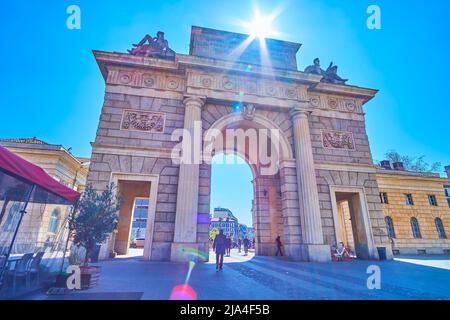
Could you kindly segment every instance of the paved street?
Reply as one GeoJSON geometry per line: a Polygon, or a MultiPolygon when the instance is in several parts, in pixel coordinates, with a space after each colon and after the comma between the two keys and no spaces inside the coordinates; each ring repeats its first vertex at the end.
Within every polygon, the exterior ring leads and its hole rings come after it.
{"type": "MultiPolygon", "coordinates": [[[[212,253],[210,263],[195,265],[189,283],[198,294],[198,299],[450,299],[450,257],[403,257],[398,261],[373,262],[362,261],[320,264],[316,263],[296,263],[287,261],[281,258],[244,256],[236,250],[232,250],[232,257],[225,257],[225,264],[223,272],[216,272],[212,253]],[[371,263],[381,267],[381,290],[369,290],[366,285],[367,277],[366,270],[371,263]]],[[[132,256],[100,263],[103,268],[99,287],[86,292],[85,298],[117,298],[168,299],[173,288],[177,285],[185,283],[189,265],[159,262],[147,262],[136,256],[132,256]]],[[[34,299],[47,299],[45,295],[37,295],[34,299]]],[[[72,298],[70,294],[64,298],[72,298]]]]}

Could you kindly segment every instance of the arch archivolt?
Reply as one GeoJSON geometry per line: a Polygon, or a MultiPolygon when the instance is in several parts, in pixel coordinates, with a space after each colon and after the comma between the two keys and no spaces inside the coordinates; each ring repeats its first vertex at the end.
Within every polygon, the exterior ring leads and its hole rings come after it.
{"type": "MultiPolygon", "coordinates": [[[[291,222],[299,207],[295,203],[298,198],[296,185],[296,181],[292,181],[293,166],[295,162],[292,147],[285,129],[280,128],[276,123],[267,117],[268,112],[257,110],[251,119],[246,118],[244,113],[237,112],[233,113],[230,108],[215,105],[211,106],[207,105],[205,115],[202,111],[204,151],[211,152],[210,161],[214,155],[223,154],[236,154],[248,163],[253,173],[253,226],[255,230],[257,255],[271,255],[275,254],[274,246],[275,238],[279,235],[288,248],[291,241],[299,236],[300,226],[293,227],[291,222]],[[267,138],[269,149],[258,150],[258,156],[269,151],[271,161],[276,161],[276,169],[266,174],[262,168],[266,166],[263,159],[253,159],[249,145],[249,141],[256,138],[258,142],[263,138],[267,138]],[[245,139],[238,140],[233,149],[226,149],[226,141],[217,142],[230,134],[227,130],[235,132],[240,130],[244,135],[245,139]],[[295,205],[284,206],[283,203],[293,204],[295,205]]],[[[271,113],[272,118],[283,120],[286,115],[280,116],[271,113]]]]}

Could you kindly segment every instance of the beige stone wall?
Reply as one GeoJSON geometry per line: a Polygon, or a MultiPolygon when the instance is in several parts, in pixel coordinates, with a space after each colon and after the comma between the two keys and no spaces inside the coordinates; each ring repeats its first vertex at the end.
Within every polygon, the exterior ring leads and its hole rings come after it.
{"type": "Polygon", "coordinates": [[[133,147],[150,148],[172,148],[177,144],[171,140],[171,135],[176,128],[183,128],[184,114],[184,108],[182,104],[182,100],[164,99],[126,94],[114,93],[106,93],[103,107],[102,109],[95,142],[96,144],[133,147]],[[164,131],[158,133],[134,130],[121,130],[121,124],[123,116],[125,110],[161,112],[165,114],[165,124],[164,131]]]}
{"type": "Polygon", "coordinates": [[[363,188],[373,234],[375,245],[383,247],[390,245],[386,229],[383,212],[380,201],[378,188],[375,173],[325,170],[319,169],[316,173],[319,190],[319,195],[323,228],[325,241],[327,244],[336,245],[336,237],[331,199],[330,186],[354,187],[363,188]]]}
{"type": "MultiPolygon", "coordinates": [[[[107,146],[108,150],[97,154],[95,146],[92,155],[88,178],[88,182],[93,184],[94,188],[98,190],[104,190],[106,186],[111,180],[112,173],[152,174],[159,175],[159,183],[153,235],[152,253],[151,254],[152,260],[163,261],[170,259],[171,244],[174,237],[174,232],[178,179],[179,165],[173,164],[171,159],[167,155],[163,157],[153,156],[137,156],[135,151],[151,148],[171,150],[177,143],[169,140],[174,129],[183,128],[184,109],[180,100],[152,98],[126,94],[106,93],[96,137],[95,144],[102,147],[107,146]],[[152,133],[141,131],[121,130],[121,124],[123,112],[130,109],[135,110],[164,112],[166,116],[164,132],[160,133],[152,133]]],[[[204,192],[206,197],[208,193],[204,192]]]]}
{"type": "Polygon", "coordinates": [[[106,186],[110,183],[111,173],[116,172],[143,174],[156,174],[160,177],[158,189],[158,193],[155,217],[152,251],[151,255],[154,260],[168,260],[170,256],[170,245],[173,240],[176,204],[176,198],[178,179],[178,166],[173,164],[171,159],[156,158],[127,155],[114,155],[112,149],[110,154],[101,154],[93,153],[91,166],[88,177],[88,182],[93,184],[93,187],[97,190],[104,190],[106,186]]]}
{"type": "Polygon", "coordinates": [[[208,241],[211,167],[207,164],[200,164],[199,177],[196,242],[181,231],[195,229],[189,217],[195,209],[189,206],[198,195],[185,187],[188,183],[197,184],[197,167],[192,167],[192,174],[186,174],[185,167],[171,164],[170,153],[177,142],[170,141],[171,134],[176,128],[192,127],[192,121],[201,117],[203,133],[224,117],[235,120],[240,129],[257,126],[279,128],[283,137],[283,157],[279,174],[269,178],[255,177],[254,193],[255,199],[254,220],[258,254],[269,254],[272,250],[275,235],[281,234],[288,255],[304,260],[325,261],[329,249],[323,244],[321,230],[322,221],[324,242],[331,244],[335,242],[334,225],[330,191],[332,185],[350,185],[363,188],[373,230],[376,243],[388,245],[381,208],[376,205],[374,198],[378,193],[375,177],[366,170],[373,169],[368,141],[365,129],[362,105],[375,96],[376,90],[319,83],[321,77],[294,71],[280,71],[275,78],[263,68],[255,68],[250,74],[244,65],[180,54],[172,61],[96,51],[94,53],[106,83],[106,92],[93,152],[89,179],[99,191],[108,183],[115,172],[160,175],[156,213],[152,259],[170,259],[170,243],[177,239],[175,247],[191,244],[203,251],[207,251],[208,241]],[[160,113],[166,120],[164,130],[157,133],[151,130],[131,130],[123,127],[124,112],[131,111],[135,114],[160,113]],[[253,124],[246,116],[230,117],[231,105],[240,99],[249,112],[251,103],[256,107],[253,124]],[[335,147],[324,146],[324,136],[338,140],[335,147]],[[177,214],[177,185],[188,192],[179,198],[177,214]],[[319,200],[315,191],[315,175],[319,192],[319,200]],[[161,167],[152,167],[151,163],[160,163],[161,167]],[[299,182],[304,190],[298,194],[299,182]],[[312,145],[312,155],[309,149],[309,139],[312,145]],[[328,135],[336,130],[336,137],[328,135]],[[301,221],[308,221],[309,225],[302,225],[301,221]],[[165,170],[178,170],[168,174],[165,170]]]}
{"type": "Polygon", "coordinates": [[[372,165],[372,158],[369,145],[368,137],[366,133],[365,125],[365,121],[333,118],[328,117],[311,115],[310,118],[310,129],[314,160],[317,161],[324,161],[351,164],[363,164],[372,165]],[[322,130],[333,130],[352,133],[354,144],[354,149],[352,150],[341,148],[325,148],[322,139],[322,130]]]}
{"type": "Polygon", "coordinates": [[[418,254],[420,249],[429,254],[442,254],[446,250],[450,250],[450,239],[439,239],[434,219],[439,217],[442,220],[447,236],[449,236],[450,228],[450,210],[443,191],[444,179],[420,177],[409,177],[400,175],[388,174],[376,174],[380,185],[380,192],[386,192],[388,195],[389,204],[382,204],[384,215],[392,218],[394,226],[396,238],[392,239],[393,249],[402,254],[418,254]],[[415,217],[419,223],[422,239],[414,239],[410,222],[412,217],[415,217]],[[405,200],[405,194],[412,194],[414,202],[414,206],[406,205],[405,200]],[[428,201],[428,195],[435,195],[437,200],[438,206],[431,206],[428,201]]]}

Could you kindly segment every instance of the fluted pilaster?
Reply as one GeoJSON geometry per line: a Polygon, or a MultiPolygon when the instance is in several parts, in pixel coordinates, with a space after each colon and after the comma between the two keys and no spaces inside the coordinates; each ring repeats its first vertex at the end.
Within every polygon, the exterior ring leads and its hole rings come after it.
{"type": "Polygon", "coordinates": [[[309,111],[295,108],[291,112],[294,134],[294,142],[296,161],[298,190],[303,244],[323,245],[323,236],[320,212],[318,193],[311,142],[308,119],[309,111]]]}
{"type": "Polygon", "coordinates": [[[174,243],[196,243],[197,231],[198,192],[199,188],[199,162],[194,161],[199,155],[202,138],[201,125],[200,132],[195,132],[195,121],[201,122],[201,109],[204,104],[204,99],[197,97],[188,97],[184,100],[185,110],[184,128],[185,132],[183,138],[183,152],[188,152],[191,156],[189,157],[191,161],[183,162],[180,164],[177,197],[175,226],[174,243]]]}

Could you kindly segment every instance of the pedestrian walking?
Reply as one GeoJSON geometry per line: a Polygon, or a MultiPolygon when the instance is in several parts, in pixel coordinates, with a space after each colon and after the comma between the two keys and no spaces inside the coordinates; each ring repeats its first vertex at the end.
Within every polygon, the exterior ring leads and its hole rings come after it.
{"type": "Polygon", "coordinates": [[[240,254],[241,250],[242,242],[240,238],[238,240],[238,245],[237,243],[238,247],[238,251],[240,254]]]}
{"type": "Polygon", "coordinates": [[[248,238],[249,237],[245,237],[244,242],[243,240],[244,252],[244,256],[247,256],[248,254],[248,250],[250,246],[250,242],[248,238]]]}
{"type": "Polygon", "coordinates": [[[275,241],[277,249],[276,254],[277,257],[280,253],[280,256],[283,256],[282,248],[283,244],[282,244],[280,236],[277,236],[276,241],[275,241]]]}
{"type": "Polygon", "coordinates": [[[226,240],[227,240],[226,245],[226,252],[228,257],[230,257],[230,253],[232,244],[232,241],[230,237],[227,237],[226,240]]]}
{"type": "Polygon", "coordinates": [[[218,234],[215,238],[213,244],[213,250],[215,251],[216,257],[216,271],[222,270],[223,266],[223,261],[224,255],[226,251],[227,240],[225,235],[223,234],[223,230],[221,229],[218,234]]]}

